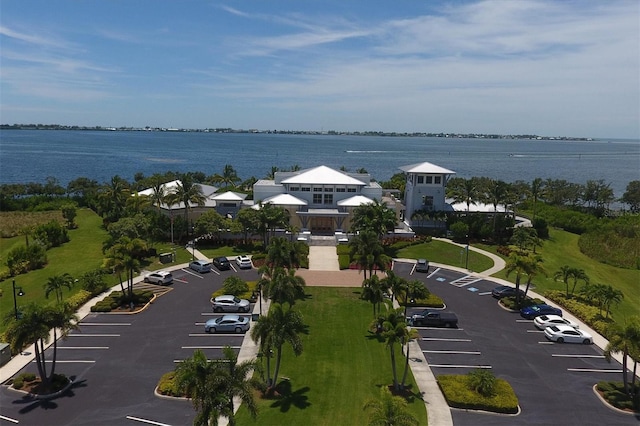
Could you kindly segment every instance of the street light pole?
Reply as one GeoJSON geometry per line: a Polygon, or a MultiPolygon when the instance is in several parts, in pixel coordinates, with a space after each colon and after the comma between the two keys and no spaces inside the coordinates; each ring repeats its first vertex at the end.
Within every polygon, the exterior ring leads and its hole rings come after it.
{"type": "Polygon", "coordinates": [[[25,294],[21,287],[16,287],[15,280],[13,280],[12,283],[13,292],[14,310],[14,315],[16,320],[18,320],[18,310],[17,306],[16,289],[18,289],[18,293],[17,294],[18,296],[22,296],[25,294]]]}
{"type": "Polygon", "coordinates": [[[465,268],[466,269],[468,270],[469,256],[469,235],[467,235],[466,253],[466,257],[465,268]]]}

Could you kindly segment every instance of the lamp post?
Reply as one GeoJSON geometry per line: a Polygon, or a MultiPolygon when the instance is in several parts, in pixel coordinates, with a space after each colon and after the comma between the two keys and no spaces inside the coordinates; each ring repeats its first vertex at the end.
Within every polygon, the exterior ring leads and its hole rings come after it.
{"type": "Polygon", "coordinates": [[[16,289],[18,290],[17,296],[22,296],[25,294],[22,288],[23,287],[16,287],[15,280],[13,280],[12,283],[13,292],[14,310],[15,319],[18,320],[19,318],[17,306],[16,289]]]}
{"type": "Polygon", "coordinates": [[[469,235],[467,235],[466,253],[466,257],[465,268],[466,269],[468,270],[469,256],[469,235]]]}

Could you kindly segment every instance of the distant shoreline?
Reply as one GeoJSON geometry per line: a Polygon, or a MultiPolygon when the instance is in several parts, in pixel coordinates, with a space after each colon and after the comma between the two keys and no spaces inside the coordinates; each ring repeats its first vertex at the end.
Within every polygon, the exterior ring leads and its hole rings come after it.
{"type": "Polygon", "coordinates": [[[132,127],[72,126],[60,125],[24,124],[1,124],[0,130],[35,130],[98,131],[169,132],[235,133],[254,134],[313,135],[344,136],[369,136],[392,137],[423,137],[460,139],[514,139],[580,141],[596,141],[600,139],[584,137],[525,135],[470,133],[446,133],[440,132],[436,133],[426,132],[398,132],[364,131],[345,132],[339,131],[285,130],[271,130],[216,128],[188,129],[184,128],[142,127],[144,128],[132,127]]]}

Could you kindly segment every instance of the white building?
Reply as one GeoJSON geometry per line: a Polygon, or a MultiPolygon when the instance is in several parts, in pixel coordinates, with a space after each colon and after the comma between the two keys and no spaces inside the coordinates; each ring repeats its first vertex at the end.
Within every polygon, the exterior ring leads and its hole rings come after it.
{"type": "Polygon", "coordinates": [[[370,173],[351,173],[335,170],[326,166],[319,166],[314,168],[289,172],[276,172],[273,180],[259,180],[253,186],[256,208],[261,204],[269,203],[286,209],[290,218],[290,225],[316,233],[333,233],[340,230],[348,230],[350,225],[349,218],[354,208],[364,204],[371,203],[375,199],[382,201],[382,187],[376,182],[371,180],[370,173]]]}

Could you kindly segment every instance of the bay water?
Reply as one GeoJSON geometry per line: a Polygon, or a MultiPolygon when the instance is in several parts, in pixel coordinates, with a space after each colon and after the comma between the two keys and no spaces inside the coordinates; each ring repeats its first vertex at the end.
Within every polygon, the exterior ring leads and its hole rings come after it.
{"type": "Polygon", "coordinates": [[[254,133],[176,132],[56,130],[2,130],[0,134],[0,183],[45,182],[48,177],[55,177],[62,186],[79,177],[86,177],[102,183],[117,175],[131,181],[138,171],[148,176],[154,173],[199,171],[209,175],[222,172],[226,164],[232,165],[241,179],[264,178],[274,166],[283,169],[298,166],[303,169],[323,165],[338,169],[345,167],[349,172],[364,168],[378,181],[387,180],[403,166],[427,161],[452,170],[460,177],[484,176],[509,182],[520,180],[530,182],[534,179],[564,179],[570,182],[584,184],[589,180],[602,180],[611,185],[616,197],[621,197],[630,181],[640,180],[640,140],[550,140],[362,136],[356,135],[301,135],[254,133]]]}

